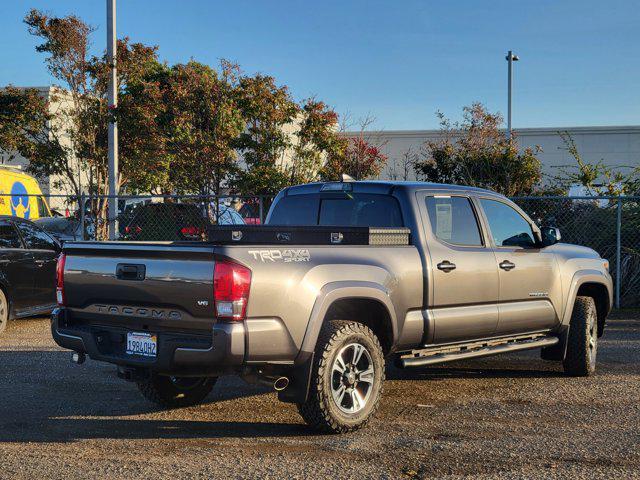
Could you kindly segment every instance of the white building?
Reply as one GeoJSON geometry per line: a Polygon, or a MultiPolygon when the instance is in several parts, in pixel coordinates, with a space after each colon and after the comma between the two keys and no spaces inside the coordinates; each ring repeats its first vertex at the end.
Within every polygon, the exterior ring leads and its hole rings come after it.
{"type": "MultiPolygon", "coordinates": [[[[567,151],[558,132],[568,132],[575,142],[583,160],[591,162],[602,160],[608,165],[618,168],[628,167],[633,168],[640,165],[640,126],[614,126],[596,127],[538,128],[527,128],[514,130],[521,148],[540,146],[541,150],[537,157],[542,161],[543,173],[553,176],[559,173],[557,166],[575,165],[575,161],[567,151]]],[[[389,158],[387,164],[380,176],[381,179],[415,180],[415,173],[412,168],[405,168],[405,156],[407,152],[417,153],[425,142],[438,139],[441,135],[440,130],[407,130],[391,131],[366,131],[363,137],[379,146],[389,158]]],[[[347,132],[346,135],[357,136],[360,132],[347,132]]]]}

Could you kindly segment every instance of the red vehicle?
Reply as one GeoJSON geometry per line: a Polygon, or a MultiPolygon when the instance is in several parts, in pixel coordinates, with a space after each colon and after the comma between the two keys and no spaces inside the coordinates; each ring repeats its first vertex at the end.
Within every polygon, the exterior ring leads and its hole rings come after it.
{"type": "Polygon", "coordinates": [[[262,222],[260,216],[259,202],[248,201],[242,205],[242,206],[238,211],[243,218],[246,225],[260,225],[262,222]]]}

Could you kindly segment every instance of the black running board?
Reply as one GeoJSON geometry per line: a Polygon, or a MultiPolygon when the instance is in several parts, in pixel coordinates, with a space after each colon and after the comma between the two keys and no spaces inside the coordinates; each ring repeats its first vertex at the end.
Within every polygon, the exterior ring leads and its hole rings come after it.
{"type": "Polygon", "coordinates": [[[399,359],[401,368],[424,366],[460,360],[476,358],[498,354],[507,353],[552,346],[560,342],[558,337],[546,335],[536,335],[534,336],[525,336],[473,342],[466,344],[451,345],[440,347],[431,347],[420,350],[415,350],[399,359]]]}

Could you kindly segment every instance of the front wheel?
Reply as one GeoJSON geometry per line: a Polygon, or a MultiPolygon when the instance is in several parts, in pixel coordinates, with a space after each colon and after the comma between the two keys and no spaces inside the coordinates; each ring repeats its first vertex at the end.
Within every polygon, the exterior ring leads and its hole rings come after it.
{"type": "Polygon", "coordinates": [[[566,355],[563,364],[565,373],[571,376],[589,376],[595,373],[598,335],[597,314],[595,303],[592,297],[580,296],[576,298],[569,327],[566,355]]]}
{"type": "Polygon", "coordinates": [[[211,391],[217,379],[216,377],[174,377],[152,374],[150,378],[146,380],[137,382],[138,389],[146,399],[163,407],[168,408],[178,408],[196,405],[202,402],[211,391]]]}
{"type": "Polygon", "coordinates": [[[319,430],[334,433],[342,433],[356,430],[364,426],[378,408],[385,374],[385,363],[382,348],[376,336],[367,326],[351,321],[333,320],[326,323],[323,327],[317,343],[308,398],[306,402],[298,405],[298,410],[307,424],[319,430]]]}

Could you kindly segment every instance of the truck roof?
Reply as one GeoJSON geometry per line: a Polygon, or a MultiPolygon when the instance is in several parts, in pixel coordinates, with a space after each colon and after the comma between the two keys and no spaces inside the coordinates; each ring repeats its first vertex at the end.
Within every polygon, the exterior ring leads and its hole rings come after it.
{"type": "Polygon", "coordinates": [[[282,191],[283,195],[290,195],[307,194],[320,192],[325,185],[345,183],[351,184],[351,190],[355,192],[366,193],[390,194],[393,190],[400,189],[411,192],[428,189],[483,193],[486,194],[503,197],[504,196],[490,190],[475,187],[437,183],[413,181],[393,181],[365,180],[367,181],[333,182],[318,182],[293,186],[287,188],[282,191]]]}

